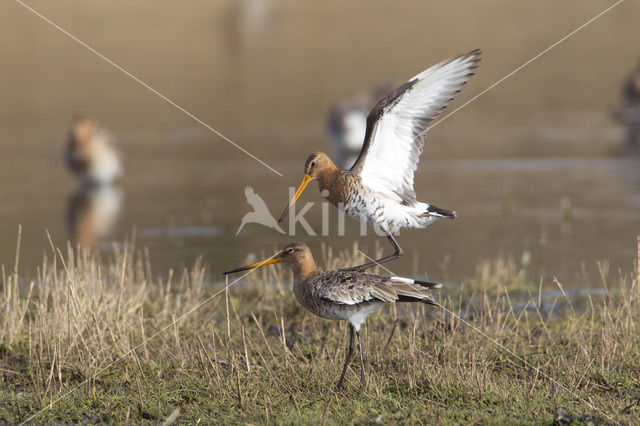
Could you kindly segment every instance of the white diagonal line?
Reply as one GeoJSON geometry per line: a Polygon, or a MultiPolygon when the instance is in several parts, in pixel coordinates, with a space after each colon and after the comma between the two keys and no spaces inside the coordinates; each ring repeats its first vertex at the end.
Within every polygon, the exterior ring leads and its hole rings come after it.
{"type": "MultiPolygon", "coordinates": [[[[460,316],[446,308],[442,305],[432,299],[435,304],[449,314],[455,317],[463,323],[486,338],[495,345],[501,348],[520,361],[557,386],[566,391],[590,407],[604,416],[615,424],[621,425],[621,424],[603,411],[595,406],[591,403],[578,395],[566,386],[527,361],[473,325],[465,320],[460,316]]],[[[397,276],[398,275],[387,268],[358,249],[357,251],[361,254],[381,268],[391,275],[397,276]]],[[[507,360],[517,367],[519,366],[512,360],[507,357],[507,360]]]]}
{"type": "Polygon", "coordinates": [[[616,7],[625,0],[618,0],[618,1],[575,29],[571,32],[536,55],[485,89],[445,116],[428,127],[423,131],[414,137],[414,140],[421,136],[429,130],[448,118],[492,89],[497,86],[516,73],[566,40],[595,21],[596,20],[616,7]]]}
{"type": "Polygon", "coordinates": [[[38,411],[21,422],[20,425],[23,425],[29,422],[46,410],[52,408],[52,406],[71,394],[91,380],[98,376],[134,352],[142,346],[171,327],[175,324],[195,311],[232,286],[239,281],[276,256],[278,253],[277,251],[275,254],[259,263],[257,266],[241,276],[231,283],[227,285],[191,309],[184,313],[172,322],[161,329],[118,358],[107,365],[81,383],[71,389],[38,411]]]}
{"type": "Polygon", "coordinates": [[[129,77],[185,114],[229,143],[261,164],[280,176],[284,175],[276,170],[265,162],[242,147],[212,127],[184,108],[149,85],[90,46],[49,19],[20,0],[14,0],[19,4],[39,17],[69,37],[73,40],[87,49],[103,60],[110,64],[124,74],[129,77]]]}

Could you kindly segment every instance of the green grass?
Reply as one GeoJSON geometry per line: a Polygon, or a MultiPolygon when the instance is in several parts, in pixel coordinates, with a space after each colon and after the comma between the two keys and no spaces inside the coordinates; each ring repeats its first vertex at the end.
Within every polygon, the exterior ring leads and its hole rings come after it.
{"type": "MultiPolygon", "coordinates": [[[[360,388],[358,355],[354,358],[344,391],[334,390],[344,356],[348,330],[345,323],[324,320],[305,313],[294,300],[290,290],[290,273],[281,267],[261,268],[227,290],[208,300],[221,290],[203,284],[204,270],[198,261],[191,269],[160,280],[152,278],[146,255],[131,247],[100,257],[82,251],[53,252],[28,282],[3,268],[0,296],[0,422],[22,422],[49,405],[33,422],[139,422],[308,423],[422,423],[551,424],[557,407],[564,407],[579,425],[583,416],[594,415],[599,423],[611,423],[604,414],[623,424],[640,423],[640,286],[636,264],[629,267],[631,272],[614,277],[601,276],[608,295],[569,301],[562,295],[543,301],[543,292],[560,289],[555,282],[528,281],[526,272],[504,259],[483,263],[468,284],[442,289],[435,295],[447,310],[421,305],[390,306],[371,316],[363,331],[371,363],[367,388],[360,388]],[[203,305],[132,352],[133,348],[205,301],[203,305]],[[566,391],[544,376],[543,372],[570,390],[566,391]],[[474,330],[462,322],[456,314],[478,329],[474,330]],[[524,364],[508,350],[540,370],[524,364]],[[489,341],[491,337],[508,351],[489,341]]],[[[326,267],[355,262],[355,254],[326,251],[320,257],[326,267]]]]}

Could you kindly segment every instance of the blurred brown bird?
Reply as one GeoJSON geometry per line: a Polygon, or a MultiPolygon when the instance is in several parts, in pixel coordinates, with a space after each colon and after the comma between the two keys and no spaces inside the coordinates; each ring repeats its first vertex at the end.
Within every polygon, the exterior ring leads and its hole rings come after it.
{"type": "Polygon", "coordinates": [[[77,116],[71,122],[65,156],[68,167],[85,185],[108,185],[124,174],[120,155],[113,146],[111,139],[107,132],[98,125],[95,120],[82,116],[77,116]]]}

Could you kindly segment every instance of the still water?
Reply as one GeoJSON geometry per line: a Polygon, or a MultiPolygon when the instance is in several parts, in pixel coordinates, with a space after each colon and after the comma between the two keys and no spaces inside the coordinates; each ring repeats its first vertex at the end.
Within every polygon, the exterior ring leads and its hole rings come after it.
{"type": "MultiPolygon", "coordinates": [[[[358,240],[363,251],[373,255],[377,242],[390,251],[384,238],[359,235],[359,223],[346,218],[346,236],[336,236],[338,213],[330,207],[329,236],[310,236],[299,226],[294,237],[250,223],[236,236],[242,217],[252,210],[245,198],[245,188],[250,185],[276,217],[288,202],[289,187],[298,185],[306,155],[317,150],[331,151],[324,126],[329,105],[344,96],[373,88],[388,77],[401,81],[443,59],[480,47],[484,53],[478,72],[447,111],[454,109],[606,7],[601,1],[590,1],[559,5],[552,0],[518,5],[505,1],[460,6],[410,1],[372,9],[367,2],[310,2],[250,0],[235,2],[194,2],[187,8],[168,2],[155,2],[152,10],[141,3],[115,2],[90,8],[81,2],[30,2],[37,10],[215,128],[282,174],[269,170],[18,5],[6,2],[1,5],[0,48],[2,52],[0,118],[2,124],[0,182],[0,263],[12,266],[18,225],[24,226],[20,269],[31,272],[48,247],[46,230],[61,247],[72,233],[66,222],[72,205],[82,206],[75,214],[93,221],[92,208],[114,222],[114,229],[99,237],[101,250],[108,252],[111,242],[119,243],[135,230],[137,247],[148,247],[156,273],[187,266],[202,255],[214,280],[221,271],[243,264],[248,254],[269,254],[295,237],[318,251],[323,243],[342,250],[358,240]],[[64,168],[62,153],[69,120],[78,112],[98,118],[117,138],[126,160],[126,177],[108,194],[78,194],[77,184],[64,168]],[[118,212],[108,210],[114,199],[118,202],[118,212]]],[[[502,255],[527,263],[531,276],[558,277],[567,287],[598,286],[596,261],[607,260],[612,271],[631,269],[640,227],[640,159],[617,153],[625,132],[609,116],[619,101],[619,87],[640,53],[632,36],[640,15],[638,4],[627,3],[430,130],[414,186],[420,200],[458,212],[458,220],[439,222],[423,230],[404,230],[398,238],[406,256],[388,266],[396,273],[429,274],[430,278],[460,281],[472,275],[479,261],[502,255]]],[[[316,233],[322,232],[321,197],[313,183],[300,199],[299,206],[315,202],[305,217],[316,233]]]]}

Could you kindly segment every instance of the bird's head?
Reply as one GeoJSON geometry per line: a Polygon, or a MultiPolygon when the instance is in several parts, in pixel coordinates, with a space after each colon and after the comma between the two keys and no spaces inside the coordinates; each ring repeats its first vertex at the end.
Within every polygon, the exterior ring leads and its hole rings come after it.
{"type": "Polygon", "coordinates": [[[320,152],[314,152],[306,159],[304,170],[305,176],[308,175],[310,179],[316,179],[320,176],[327,171],[331,170],[336,167],[332,160],[324,153],[320,152]]]}
{"type": "Polygon", "coordinates": [[[283,221],[290,208],[294,205],[296,201],[310,182],[315,179],[321,178],[332,172],[339,170],[333,161],[325,154],[321,152],[315,152],[308,157],[305,163],[303,179],[296,191],[290,202],[281,215],[278,221],[279,223],[283,221]]]}
{"type": "Polygon", "coordinates": [[[301,268],[310,268],[315,270],[315,266],[311,252],[306,244],[299,242],[292,242],[279,251],[270,258],[239,268],[225,272],[223,273],[226,275],[247,270],[254,269],[259,267],[277,263],[285,263],[295,271],[301,268]]]}
{"type": "Polygon", "coordinates": [[[70,126],[70,142],[77,146],[83,146],[88,145],[94,136],[96,131],[96,125],[95,121],[89,118],[81,116],[74,117],[70,126]]]}

